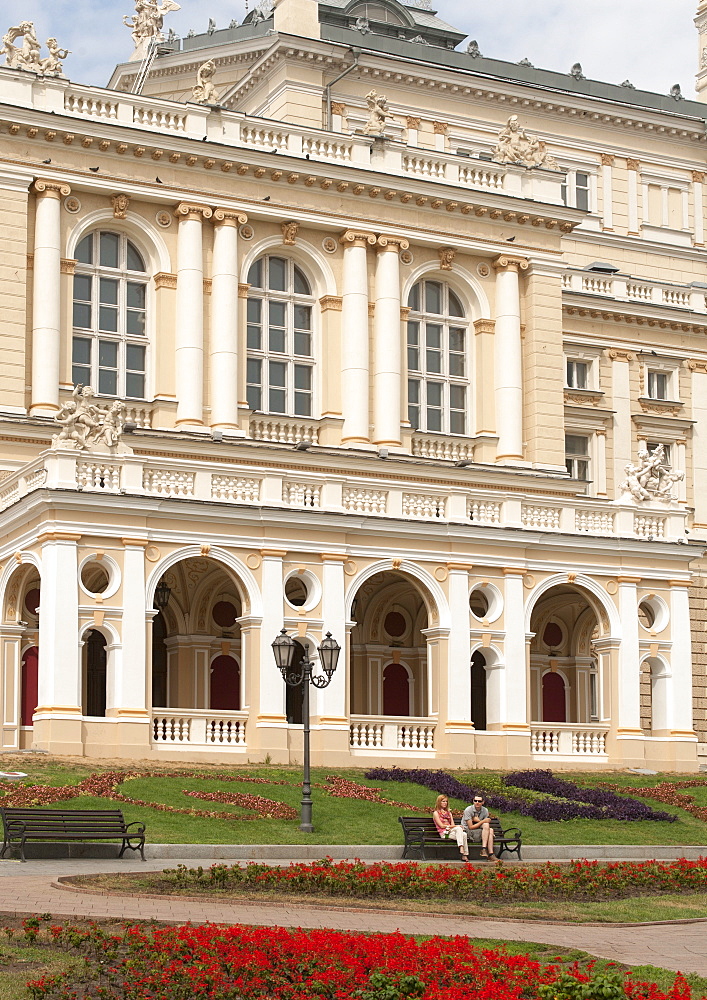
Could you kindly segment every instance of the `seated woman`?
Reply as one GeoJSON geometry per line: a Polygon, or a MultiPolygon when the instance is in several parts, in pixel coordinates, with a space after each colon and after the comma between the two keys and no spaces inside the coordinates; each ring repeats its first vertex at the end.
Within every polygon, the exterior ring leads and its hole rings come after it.
{"type": "Polygon", "coordinates": [[[482,846],[481,853],[482,858],[497,860],[494,853],[494,832],[490,822],[490,814],[486,807],[484,798],[480,793],[476,793],[473,798],[473,804],[465,808],[462,818],[462,825],[470,838],[475,842],[481,842],[482,846]]]}
{"type": "Polygon", "coordinates": [[[433,820],[441,839],[454,839],[459,847],[462,862],[468,862],[468,844],[466,831],[462,827],[455,825],[453,817],[448,805],[448,798],[443,795],[439,795],[436,800],[435,808],[433,812],[433,820]]]}

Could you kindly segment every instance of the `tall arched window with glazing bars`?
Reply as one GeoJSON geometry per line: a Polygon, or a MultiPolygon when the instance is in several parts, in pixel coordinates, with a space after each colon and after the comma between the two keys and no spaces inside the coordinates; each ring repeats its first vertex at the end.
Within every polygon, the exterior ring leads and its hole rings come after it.
{"type": "Polygon", "coordinates": [[[254,262],[248,272],[247,343],[247,401],[252,410],[268,413],[305,417],[313,416],[314,374],[313,331],[313,298],[310,283],[303,271],[292,259],[266,254],[254,262]]]}
{"type": "Polygon", "coordinates": [[[407,303],[410,310],[407,326],[408,418],[414,430],[460,435],[468,434],[469,383],[468,378],[468,320],[460,298],[447,283],[434,280],[421,280],[414,285],[410,292],[407,303]]]}
{"type": "Polygon", "coordinates": [[[75,256],[77,262],[73,285],[72,381],[76,384],[90,385],[98,394],[129,399],[144,399],[146,389],[146,300],[148,276],[144,259],[137,247],[124,234],[98,229],[83,237],[76,247],[75,256]]]}

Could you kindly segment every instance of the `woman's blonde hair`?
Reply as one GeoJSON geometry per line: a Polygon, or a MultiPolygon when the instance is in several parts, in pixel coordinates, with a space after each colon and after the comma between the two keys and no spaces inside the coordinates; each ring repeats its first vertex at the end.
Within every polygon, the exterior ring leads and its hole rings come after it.
{"type": "Polygon", "coordinates": [[[445,800],[448,802],[448,796],[441,794],[436,799],[435,807],[435,811],[439,811],[441,806],[441,802],[445,800]]]}

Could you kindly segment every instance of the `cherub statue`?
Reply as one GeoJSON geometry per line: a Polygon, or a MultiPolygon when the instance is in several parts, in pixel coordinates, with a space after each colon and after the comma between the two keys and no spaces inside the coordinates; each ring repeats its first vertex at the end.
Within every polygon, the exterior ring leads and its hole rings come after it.
{"type": "Polygon", "coordinates": [[[173,0],[165,0],[160,4],[155,0],[136,0],[135,7],[135,13],[131,19],[127,15],[123,17],[123,23],[130,28],[136,49],[147,39],[154,38],[159,41],[163,40],[162,28],[165,14],[180,10],[181,6],[173,0]]]}
{"type": "Polygon", "coordinates": [[[115,447],[118,443],[123,430],[125,410],[125,405],[122,401],[116,400],[105,414],[101,425],[97,430],[94,436],[95,443],[99,444],[103,444],[110,448],[115,447]]]}
{"type": "Polygon", "coordinates": [[[49,56],[43,59],[41,64],[43,73],[47,75],[63,76],[63,60],[67,58],[71,51],[60,47],[59,48],[56,38],[48,38],[46,44],[49,51],[49,56]]]}
{"type": "Polygon", "coordinates": [[[627,479],[621,483],[619,489],[621,493],[629,493],[635,500],[642,501],[650,499],[650,495],[646,489],[642,486],[638,478],[639,469],[633,463],[629,463],[624,466],[627,479]]]}
{"type": "Polygon", "coordinates": [[[517,115],[510,115],[506,125],[498,134],[496,147],[493,154],[493,160],[502,163],[520,163],[529,167],[544,167],[548,169],[558,169],[556,161],[549,153],[545,143],[533,136],[529,136],[521,126],[517,115]]]}
{"type": "Polygon", "coordinates": [[[197,82],[192,91],[192,97],[195,102],[205,104],[218,104],[218,95],[213,80],[216,67],[214,60],[209,60],[201,65],[197,73],[197,82]]]}
{"type": "Polygon", "coordinates": [[[52,438],[52,448],[57,449],[64,445],[71,446],[80,451],[86,450],[92,445],[102,445],[108,448],[114,448],[119,442],[123,429],[125,418],[125,404],[119,400],[114,401],[108,409],[100,407],[93,402],[95,394],[90,386],[76,385],[72,392],[72,398],[63,403],[55,418],[56,422],[61,425],[61,431],[52,438]]]}
{"type": "Polygon", "coordinates": [[[3,49],[8,67],[36,72],[42,72],[42,62],[40,58],[41,47],[36,35],[33,23],[29,21],[22,21],[18,26],[9,28],[2,39],[3,49]],[[21,48],[17,47],[14,43],[19,37],[23,37],[23,43],[21,48]]]}
{"type": "Polygon", "coordinates": [[[376,91],[372,90],[366,96],[366,100],[369,112],[369,118],[363,130],[363,134],[374,135],[382,135],[384,131],[386,120],[389,115],[387,100],[384,96],[378,96],[376,91]]]}

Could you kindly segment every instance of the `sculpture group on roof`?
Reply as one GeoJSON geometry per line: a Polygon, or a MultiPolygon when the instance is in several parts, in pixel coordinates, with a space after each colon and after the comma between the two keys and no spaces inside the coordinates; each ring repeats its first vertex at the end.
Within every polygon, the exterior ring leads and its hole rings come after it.
{"type": "Polygon", "coordinates": [[[118,444],[123,431],[125,420],[125,404],[117,399],[108,407],[102,407],[93,402],[95,393],[91,387],[78,385],[72,390],[72,398],[64,403],[54,419],[62,428],[52,439],[52,448],[71,447],[81,451],[89,450],[93,446],[111,449],[118,444]]]}
{"type": "Polygon", "coordinates": [[[515,164],[521,164],[530,167],[542,167],[553,170],[559,170],[557,162],[549,152],[545,142],[533,136],[528,135],[521,126],[517,115],[511,115],[503,129],[498,134],[496,147],[493,153],[493,160],[500,163],[515,164]]]}
{"type": "Polygon", "coordinates": [[[366,96],[366,101],[369,113],[368,119],[362,131],[367,135],[382,135],[384,131],[386,120],[389,116],[389,112],[386,97],[382,95],[379,96],[375,90],[371,90],[366,96]]]}
{"type": "Polygon", "coordinates": [[[646,501],[654,499],[674,500],[673,489],[675,483],[684,480],[685,475],[684,471],[672,471],[666,461],[664,444],[658,444],[651,453],[643,443],[638,453],[639,465],[630,463],[625,466],[626,478],[619,486],[621,494],[630,494],[636,501],[646,501]]]}
{"type": "Polygon", "coordinates": [[[5,56],[6,64],[9,68],[25,70],[49,76],[63,76],[63,61],[70,54],[69,50],[59,47],[56,38],[48,38],[46,44],[50,54],[45,57],[41,57],[41,46],[38,40],[33,22],[23,20],[19,25],[9,28],[2,38],[3,52],[5,56]],[[23,39],[22,45],[18,47],[15,43],[19,38],[23,39]]]}
{"type": "Polygon", "coordinates": [[[136,48],[146,41],[153,39],[163,42],[164,38],[162,31],[165,14],[182,9],[174,0],[164,0],[161,4],[154,0],[136,0],[134,15],[130,19],[126,14],[123,18],[123,23],[130,28],[136,48]]]}
{"type": "Polygon", "coordinates": [[[197,82],[192,91],[192,100],[197,103],[213,105],[218,103],[218,95],[213,80],[216,67],[214,60],[209,60],[200,66],[197,72],[197,82]]]}

